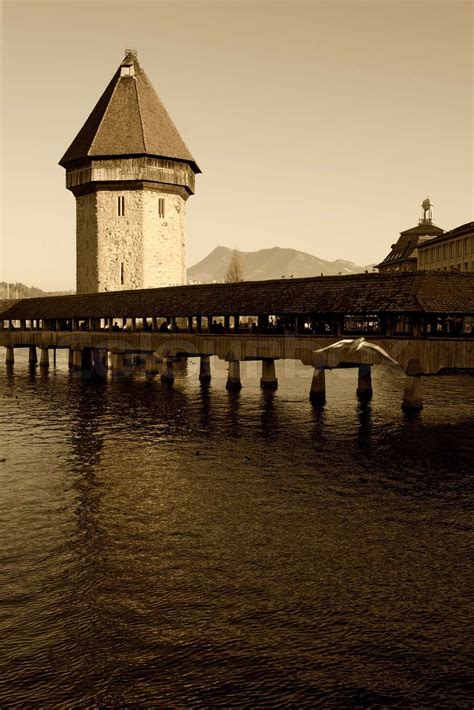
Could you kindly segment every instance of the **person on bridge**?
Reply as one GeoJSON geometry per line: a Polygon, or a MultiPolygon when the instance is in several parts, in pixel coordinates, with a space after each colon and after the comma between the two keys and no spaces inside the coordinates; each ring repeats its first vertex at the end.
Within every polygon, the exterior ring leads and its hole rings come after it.
{"type": "Polygon", "coordinates": [[[115,332],[117,332],[121,330],[117,322],[114,322],[112,329],[115,332]]]}
{"type": "Polygon", "coordinates": [[[165,333],[169,332],[168,324],[165,319],[161,325],[159,330],[161,331],[159,332],[165,333]]]}

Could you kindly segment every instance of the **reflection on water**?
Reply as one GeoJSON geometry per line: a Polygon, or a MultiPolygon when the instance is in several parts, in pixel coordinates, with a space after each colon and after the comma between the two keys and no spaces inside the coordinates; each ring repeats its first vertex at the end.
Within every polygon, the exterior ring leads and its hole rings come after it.
{"type": "Polygon", "coordinates": [[[47,375],[30,370],[22,354],[12,370],[5,369],[0,351],[0,465],[1,589],[0,707],[8,707],[416,707],[471,707],[467,686],[469,675],[468,601],[471,587],[467,564],[472,474],[474,382],[469,376],[425,379],[425,410],[411,419],[400,413],[403,380],[392,371],[376,370],[373,401],[362,406],[355,398],[355,372],[328,375],[328,403],[324,409],[312,407],[308,400],[311,369],[280,363],[278,392],[261,392],[255,364],[243,367],[243,391],[227,393],[221,371],[208,388],[199,386],[195,362],[178,372],[174,388],[138,375],[128,380],[83,379],[68,372],[63,353],[47,375]]]}

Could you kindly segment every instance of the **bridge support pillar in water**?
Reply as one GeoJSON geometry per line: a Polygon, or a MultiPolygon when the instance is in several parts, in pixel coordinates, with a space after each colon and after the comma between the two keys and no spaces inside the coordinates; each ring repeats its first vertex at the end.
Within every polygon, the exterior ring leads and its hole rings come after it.
{"type": "Polygon", "coordinates": [[[6,355],[5,364],[8,366],[13,366],[14,364],[14,348],[12,347],[7,347],[6,350],[6,355]]]}
{"type": "Polygon", "coordinates": [[[162,365],[161,382],[165,384],[170,384],[171,386],[174,382],[175,377],[174,376],[174,361],[172,357],[164,357],[162,361],[162,365]]]}
{"type": "Polygon", "coordinates": [[[373,392],[372,388],[371,369],[371,364],[361,364],[358,368],[358,384],[356,392],[357,397],[359,400],[366,401],[371,400],[373,392]]]}
{"type": "Polygon", "coordinates": [[[239,391],[242,387],[240,376],[240,361],[230,360],[228,367],[228,376],[226,385],[226,389],[230,391],[239,391]]]}
{"type": "Polygon", "coordinates": [[[114,375],[119,374],[123,371],[124,367],[124,353],[119,351],[111,351],[111,368],[114,375]]]}
{"type": "Polygon", "coordinates": [[[209,383],[211,380],[211,378],[210,355],[200,355],[200,363],[199,380],[203,383],[209,383]]]}
{"type": "Polygon", "coordinates": [[[146,355],[145,366],[145,373],[147,377],[152,377],[158,374],[160,370],[159,363],[153,352],[146,355]]]}
{"type": "Polygon", "coordinates": [[[72,368],[75,370],[81,370],[82,368],[82,352],[79,350],[72,350],[72,362],[72,368]]]}
{"type": "Polygon", "coordinates": [[[37,355],[36,346],[29,346],[29,366],[33,366],[37,365],[38,360],[37,355]]]}
{"type": "Polygon", "coordinates": [[[93,350],[90,348],[84,348],[81,352],[81,361],[82,363],[81,368],[84,370],[92,370],[93,364],[93,350]]]}
{"type": "Polygon", "coordinates": [[[93,368],[96,374],[104,376],[106,372],[106,351],[96,348],[92,349],[92,356],[93,368]]]}
{"type": "Polygon", "coordinates": [[[47,369],[49,368],[49,349],[47,348],[40,348],[40,363],[39,361],[40,368],[47,369]]]}
{"type": "Polygon", "coordinates": [[[275,360],[266,358],[262,360],[262,375],[260,380],[260,384],[261,388],[270,389],[277,389],[278,385],[278,379],[276,378],[275,365],[275,360]]]}
{"type": "Polygon", "coordinates": [[[68,350],[68,366],[71,370],[74,366],[74,352],[71,347],[68,350]]]}
{"type": "Polygon", "coordinates": [[[174,368],[178,370],[185,370],[187,366],[188,360],[188,359],[187,355],[179,355],[174,358],[174,368]]]}
{"type": "Polygon", "coordinates": [[[422,410],[423,406],[421,386],[421,368],[419,360],[414,359],[410,359],[406,371],[406,378],[402,406],[403,411],[408,412],[414,412],[422,410]]]}
{"type": "Polygon", "coordinates": [[[320,405],[325,404],[326,400],[326,386],[325,369],[321,368],[315,367],[311,384],[309,399],[312,402],[320,405]]]}

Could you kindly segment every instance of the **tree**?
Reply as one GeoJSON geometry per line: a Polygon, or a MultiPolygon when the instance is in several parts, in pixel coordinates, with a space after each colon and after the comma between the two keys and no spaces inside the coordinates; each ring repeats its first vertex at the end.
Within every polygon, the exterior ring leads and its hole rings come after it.
{"type": "Polygon", "coordinates": [[[233,283],[242,282],[244,279],[243,266],[240,252],[236,249],[234,249],[230,257],[229,263],[225,277],[225,282],[229,283],[233,283]]]}

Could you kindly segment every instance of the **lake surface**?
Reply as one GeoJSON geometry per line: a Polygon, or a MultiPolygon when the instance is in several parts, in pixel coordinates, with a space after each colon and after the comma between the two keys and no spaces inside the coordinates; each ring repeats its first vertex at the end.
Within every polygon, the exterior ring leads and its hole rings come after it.
{"type": "Polygon", "coordinates": [[[0,707],[152,708],[472,707],[472,614],[468,611],[474,581],[468,564],[472,513],[474,421],[474,376],[423,378],[425,408],[419,416],[405,417],[400,409],[404,381],[397,371],[380,367],[374,369],[374,398],[364,407],[355,400],[356,370],[334,371],[327,377],[328,403],[324,409],[313,408],[308,399],[312,370],[294,362],[276,363],[281,385],[276,393],[260,392],[257,365],[250,362],[243,370],[243,390],[236,394],[225,391],[225,364],[212,362],[214,378],[208,390],[200,387],[195,359],[178,374],[173,389],[138,374],[127,380],[84,379],[68,371],[64,352],[47,375],[29,372],[26,352],[17,351],[15,368],[8,370],[0,347],[0,460],[0,605],[0,707]]]}

